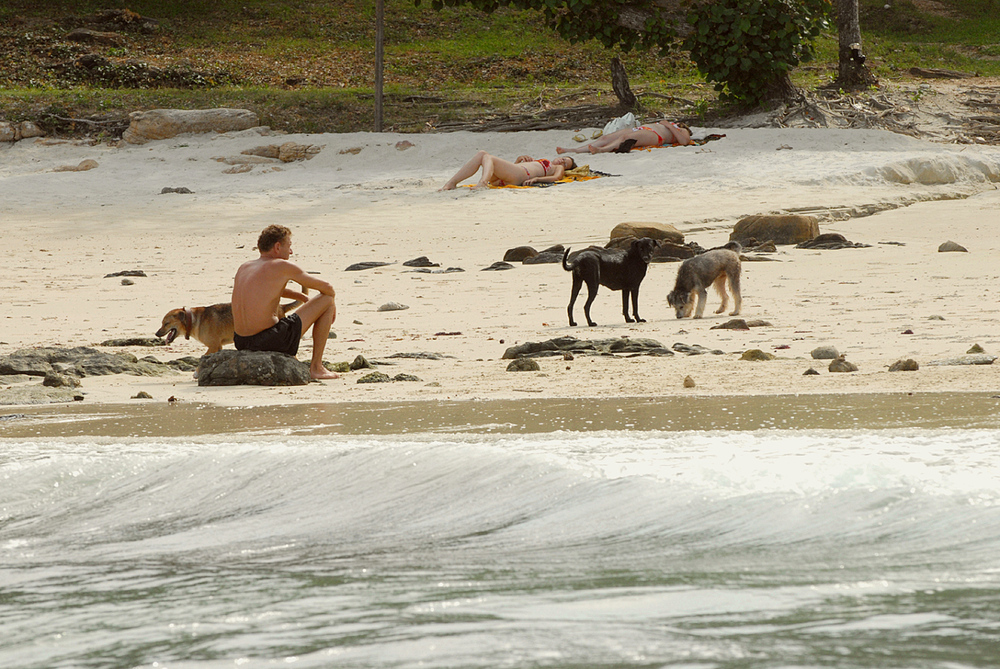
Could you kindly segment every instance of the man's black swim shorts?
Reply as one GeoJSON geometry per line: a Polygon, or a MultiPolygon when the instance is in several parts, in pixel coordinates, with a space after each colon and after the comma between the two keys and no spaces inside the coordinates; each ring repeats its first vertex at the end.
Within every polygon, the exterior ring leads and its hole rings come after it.
{"type": "Polygon", "coordinates": [[[237,350],[266,351],[285,353],[294,357],[298,350],[302,329],[302,322],[298,315],[294,313],[281,319],[273,326],[249,337],[245,337],[234,333],[234,343],[237,350]]]}

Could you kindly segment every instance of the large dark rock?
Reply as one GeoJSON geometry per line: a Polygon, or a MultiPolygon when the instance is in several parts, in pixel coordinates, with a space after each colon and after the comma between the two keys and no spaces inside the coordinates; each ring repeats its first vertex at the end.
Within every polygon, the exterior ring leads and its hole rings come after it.
{"type": "Polygon", "coordinates": [[[817,217],[807,215],[754,215],[745,217],[736,223],[730,237],[731,241],[742,241],[750,239],[772,241],[777,245],[798,244],[814,238],[820,234],[817,217]]]}
{"type": "Polygon", "coordinates": [[[265,386],[290,386],[305,385],[311,382],[308,365],[289,355],[271,352],[243,351],[226,349],[203,357],[197,370],[198,386],[258,385],[265,386]]]}
{"type": "Polygon", "coordinates": [[[7,356],[0,358],[0,374],[25,374],[35,376],[43,376],[52,372],[79,377],[125,374],[140,376],[157,376],[175,372],[172,368],[163,364],[138,360],[134,355],[124,352],[108,353],[87,347],[62,348],[58,347],[42,347],[33,349],[20,349],[7,356]]]}
{"type": "Polygon", "coordinates": [[[684,244],[684,234],[674,226],[668,223],[652,222],[625,222],[615,226],[610,234],[610,239],[633,237],[638,238],[648,237],[656,240],[667,241],[677,244],[684,244]]]}

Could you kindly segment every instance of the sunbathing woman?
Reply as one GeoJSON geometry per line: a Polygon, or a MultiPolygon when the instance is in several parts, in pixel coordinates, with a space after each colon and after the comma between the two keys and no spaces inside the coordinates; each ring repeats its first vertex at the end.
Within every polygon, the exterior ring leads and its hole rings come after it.
{"type": "Polygon", "coordinates": [[[482,175],[475,187],[514,185],[528,186],[537,183],[550,183],[562,179],[566,171],[576,167],[575,161],[569,156],[557,158],[550,161],[543,159],[535,160],[528,156],[520,156],[512,163],[480,150],[439,190],[452,190],[462,181],[476,174],[481,167],[482,175]]]}
{"type": "Polygon", "coordinates": [[[556,147],[557,153],[598,153],[613,152],[626,153],[633,148],[655,147],[665,145],[687,145],[692,143],[690,130],[688,126],[682,123],[674,123],[664,120],[633,128],[627,128],[610,133],[599,138],[590,144],[576,148],[556,147]]]}

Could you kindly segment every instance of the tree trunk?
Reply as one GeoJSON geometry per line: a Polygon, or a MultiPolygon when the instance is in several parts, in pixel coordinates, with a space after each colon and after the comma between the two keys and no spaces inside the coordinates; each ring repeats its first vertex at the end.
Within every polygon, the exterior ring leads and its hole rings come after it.
{"type": "Polygon", "coordinates": [[[613,90],[618,98],[622,108],[626,110],[631,110],[636,107],[638,100],[630,88],[628,81],[627,74],[623,65],[618,57],[614,57],[611,62],[612,84],[613,90]]]}
{"type": "Polygon", "coordinates": [[[878,84],[878,80],[866,65],[861,45],[861,36],[859,18],[859,5],[858,0],[836,0],[836,7],[839,49],[838,57],[839,63],[838,77],[835,83],[837,87],[849,90],[868,87],[878,84]]]}
{"type": "Polygon", "coordinates": [[[767,86],[767,91],[763,99],[765,101],[777,101],[784,102],[798,97],[800,93],[795,87],[790,78],[790,74],[786,72],[779,76],[767,86]]]}

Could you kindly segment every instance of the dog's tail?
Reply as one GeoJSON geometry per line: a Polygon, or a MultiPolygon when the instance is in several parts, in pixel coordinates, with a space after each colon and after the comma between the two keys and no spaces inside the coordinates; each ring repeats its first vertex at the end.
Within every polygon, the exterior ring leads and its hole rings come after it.
{"type": "Polygon", "coordinates": [[[562,262],[562,266],[564,270],[569,271],[573,271],[573,265],[568,264],[567,260],[571,249],[567,247],[564,252],[562,262]]]}

